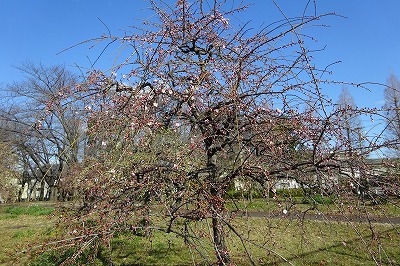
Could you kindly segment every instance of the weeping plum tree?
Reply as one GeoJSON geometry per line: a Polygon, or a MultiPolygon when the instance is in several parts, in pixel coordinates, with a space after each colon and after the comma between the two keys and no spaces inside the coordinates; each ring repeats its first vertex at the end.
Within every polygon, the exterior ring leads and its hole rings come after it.
{"type": "Polygon", "coordinates": [[[232,222],[235,216],[226,208],[228,188],[235,182],[256,182],[268,193],[278,179],[292,178],[304,188],[322,190],[326,193],[336,193],[338,197],[351,193],[349,182],[339,182],[337,178],[345,162],[360,161],[358,157],[369,153],[373,147],[366,147],[349,157],[343,156],[350,145],[340,126],[344,111],[355,112],[353,108],[337,110],[324,95],[321,86],[328,86],[328,81],[323,80],[324,72],[316,67],[311,59],[313,51],[307,48],[307,35],[301,32],[309,26],[317,25],[324,16],[335,14],[316,15],[313,9],[300,17],[283,19],[257,31],[236,19],[245,13],[247,6],[234,6],[228,1],[181,0],[170,6],[162,1],[150,1],[154,16],[135,32],[121,36],[103,36],[98,40],[107,42],[107,47],[119,42],[123,48],[120,54],[130,55],[109,74],[97,70],[90,73],[86,83],[79,85],[72,94],[65,91],[64,97],[73,97],[74,93],[86,94],[85,108],[90,114],[87,121],[90,154],[81,165],[77,166],[73,185],[80,196],[80,207],[61,224],[71,227],[69,239],[78,240],[74,258],[91,244],[96,246],[99,240],[108,240],[121,230],[146,236],[154,230],[175,234],[180,237],[208,263],[213,260],[219,265],[228,265],[233,262],[226,236],[234,235],[242,245],[250,263],[256,264],[247,248],[253,242],[237,230],[232,222]],[[206,250],[211,247],[215,250],[215,259],[210,258],[206,250]],[[205,224],[209,225],[209,232],[200,228],[205,224]],[[209,238],[211,246],[201,243],[209,238]]]}

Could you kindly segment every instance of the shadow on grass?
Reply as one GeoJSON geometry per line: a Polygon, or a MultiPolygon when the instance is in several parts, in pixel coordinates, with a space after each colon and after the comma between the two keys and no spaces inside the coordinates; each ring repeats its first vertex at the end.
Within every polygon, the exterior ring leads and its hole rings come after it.
{"type": "Polygon", "coordinates": [[[148,265],[173,265],[177,266],[182,265],[193,265],[193,262],[187,248],[177,239],[172,240],[159,237],[157,237],[153,240],[149,239],[145,239],[138,237],[127,238],[123,237],[118,239],[114,239],[112,242],[112,260],[115,265],[125,266],[148,265]]]}
{"type": "MultiPolygon", "coordinates": [[[[315,250],[303,253],[290,257],[286,257],[287,261],[293,262],[297,265],[296,261],[305,262],[309,265],[332,265],[324,260],[324,257],[331,258],[336,255],[342,256],[343,260],[335,263],[335,265],[355,265],[353,264],[349,264],[349,261],[357,261],[357,265],[400,265],[400,250],[396,247],[392,247],[396,253],[390,259],[387,251],[383,252],[385,254],[379,254],[381,242],[380,241],[383,237],[374,240],[372,234],[363,237],[359,237],[344,241],[337,244],[319,248],[315,250]],[[367,252],[357,253],[357,250],[361,250],[360,246],[367,245],[367,252]],[[312,258],[318,258],[318,261],[313,261],[312,258]],[[373,248],[377,249],[374,252],[373,248]],[[366,243],[367,240],[371,242],[366,243]]],[[[398,228],[393,228],[378,233],[381,235],[389,236],[390,233],[398,234],[398,228]]],[[[268,263],[262,265],[286,265],[288,262],[280,262],[268,263]]]]}

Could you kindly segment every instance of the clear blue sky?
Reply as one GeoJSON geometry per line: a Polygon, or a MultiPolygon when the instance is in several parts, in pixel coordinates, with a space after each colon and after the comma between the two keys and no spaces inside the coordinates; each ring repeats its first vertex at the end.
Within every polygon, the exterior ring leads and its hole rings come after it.
{"type": "MultiPolygon", "coordinates": [[[[21,78],[19,72],[12,67],[26,60],[41,62],[46,65],[58,64],[90,66],[87,56],[93,61],[99,52],[90,50],[85,46],[81,46],[57,55],[62,50],[87,39],[98,37],[108,31],[98,19],[99,18],[109,27],[113,34],[121,34],[120,29],[126,29],[138,19],[149,15],[144,8],[149,4],[144,0],[4,0],[0,0],[0,35],[2,40],[0,44],[0,86],[21,78]]],[[[337,80],[360,82],[367,81],[385,83],[390,71],[400,76],[400,0],[316,0],[318,13],[335,12],[348,18],[330,17],[323,22],[331,27],[315,29],[311,33],[318,41],[317,45],[321,48],[326,45],[326,50],[316,57],[316,64],[322,67],[339,60],[343,62],[330,68],[334,73],[330,78],[337,80]]],[[[282,16],[270,0],[248,0],[254,4],[248,12],[247,19],[252,20],[252,27],[262,23],[269,24],[282,16]]],[[[353,89],[350,90],[359,106],[381,106],[383,99],[383,89],[372,85],[370,93],[353,89]]],[[[301,15],[307,0],[275,0],[288,16],[301,15]]],[[[334,92],[332,98],[338,93],[334,92]]],[[[106,60],[112,60],[109,56],[106,60]]]]}

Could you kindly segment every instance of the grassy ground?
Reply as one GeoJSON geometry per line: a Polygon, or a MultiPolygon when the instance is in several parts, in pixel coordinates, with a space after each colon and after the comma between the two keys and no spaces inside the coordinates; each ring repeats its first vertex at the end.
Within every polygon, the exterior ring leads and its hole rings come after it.
{"type": "MultiPolygon", "coordinates": [[[[312,221],[303,222],[274,219],[268,220],[261,218],[250,218],[249,220],[239,219],[234,223],[237,229],[244,237],[246,247],[256,265],[316,265],[400,265],[400,241],[399,228],[381,225],[375,227],[375,232],[378,236],[373,240],[368,225],[364,224],[327,223],[312,221]]],[[[206,263],[195,251],[190,249],[180,240],[171,235],[163,235],[156,233],[149,239],[135,238],[128,238],[122,237],[114,241],[113,262],[117,265],[190,265],[194,262],[201,265],[206,263]]],[[[237,237],[231,232],[228,238],[228,245],[231,251],[232,260],[238,265],[250,265],[244,247],[237,237]]],[[[200,246],[208,260],[213,261],[213,251],[207,240],[203,239],[200,246]]],[[[201,229],[208,230],[203,221],[203,226],[198,225],[201,229]]]]}
{"type": "MultiPolygon", "coordinates": [[[[380,225],[375,226],[374,232],[377,236],[373,239],[367,224],[352,224],[332,222],[303,221],[273,220],[266,220],[262,218],[251,218],[251,223],[262,225],[256,228],[257,233],[249,237],[264,247],[271,248],[271,252],[267,252],[260,248],[253,248],[253,253],[256,261],[265,265],[289,265],[284,260],[272,252],[275,251],[295,265],[375,265],[374,259],[383,264],[387,263],[400,264],[400,251],[397,249],[400,244],[400,237],[397,229],[390,226],[380,225]],[[381,252],[383,248],[386,252],[381,252]]],[[[245,232],[247,228],[243,228],[241,232],[245,232]]]]}
{"type": "Polygon", "coordinates": [[[8,206],[0,205],[0,265],[24,265],[28,258],[28,254],[21,252],[25,250],[24,243],[33,243],[45,238],[47,235],[51,234],[53,221],[47,217],[53,212],[54,208],[42,203],[38,204],[21,204],[18,206],[8,206]]]}
{"type": "Polygon", "coordinates": [[[275,200],[255,199],[251,201],[241,199],[229,200],[227,204],[227,208],[232,211],[235,210],[260,211],[265,212],[281,212],[285,209],[294,212],[302,212],[306,211],[310,213],[339,214],[350,214],[367,213],[373,216],[377,216],[400,217],[400,199],[393,199],[390,203],[373,205],[369,201],[365,202],[357,201],[340,204],[331,203],[329,204],[322,204],[318,203],[310,204],[303,203],[304,199],[300,197],[296,198],[275,200]]]}
{"type": "MultiPolygon", "coordinates": [[[[380,224],[329,222],[293,220],[278,218],[273,219],[251,217],[235,219],[232,223],[238,233],[243,236],[243,243],[232,231],[228,232],[227,243],[231,252],[232,260],[238,265],[249,265],[246,253],[250,255],[256,265],[323,265],[400,265],[400,226],[396,225],[380,224]]],[[[160,232],[154,232],[147,238],[122,234],[113,240],[111,244],[111,255],[114,265],[206,265],[205,260],[214,261],[213,249],[209,239],[209,221],[205,221],[190,224],[190,232],[200,237],[196,239],[196,246],[203,254],[204,258],[192,247],[186,245],[182,239],[177,237],[173,234],[164,234],[160,232]]],[[[49,219],[47,215],[53,211],[52,205],[34,205],[13,206],[0,206],[0,265],[25,265],[27,261],[27,254],[20,251],[24,249],[23,243],[39,241],[51,235],[54,219],[49,219]],[[15,255],[20,261],[14,261],[15,255]]],[[[279,210],[282,206],[267,208],[261,201],[255,201],[250,209],[267,211],[273,208],[279,210]]],[[[378,208],[371,209],[377,216],[383,210],[388,211],[392,207],[382,205],[378,208]]],[[[51,258],[47,258],[47,264],[40,262],[35,265],[51,265],[51,258]]],[[[249,202],[241,202],[248,206],[249,202]]]]}

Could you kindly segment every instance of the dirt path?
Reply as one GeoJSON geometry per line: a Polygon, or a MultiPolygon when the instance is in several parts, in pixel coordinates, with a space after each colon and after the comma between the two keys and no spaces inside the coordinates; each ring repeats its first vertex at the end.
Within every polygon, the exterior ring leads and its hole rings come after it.
{"type": "Polygon", "coordinates": [[[311,214],[298,212],[294,212],[285,214],[281,213],[274,213],[251,211],[246,212],[237,212],[236,215],[241,216],[272,218],[300,219],[331,222],[329,221],[346,222],[360,222],[369,223],[367,222],[376,223],[380,223],[389,224],[400,225],[400,217],[384,217],[360,215],[359,216],[355,215],[333,214],[322,214],[324,213],[316,214],[311,214]]]}

